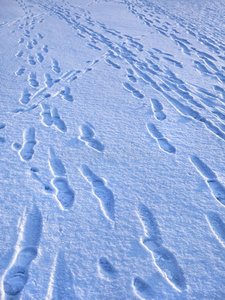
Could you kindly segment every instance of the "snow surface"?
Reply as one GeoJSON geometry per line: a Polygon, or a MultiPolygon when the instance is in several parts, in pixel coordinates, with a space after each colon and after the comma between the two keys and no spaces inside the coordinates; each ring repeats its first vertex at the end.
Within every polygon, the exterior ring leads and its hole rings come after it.
{"type": "Polygon", "coordinates": [[[0,50],[1,108],[0,131],[1,165],[0,271],[1,281],[1,299],[89,299],[225,299],[225,183],[224,164],[225,122],[225,60],[224,23],[225,1],[143,0],[1,0],[0,17],[1,46],[0,50]]]}

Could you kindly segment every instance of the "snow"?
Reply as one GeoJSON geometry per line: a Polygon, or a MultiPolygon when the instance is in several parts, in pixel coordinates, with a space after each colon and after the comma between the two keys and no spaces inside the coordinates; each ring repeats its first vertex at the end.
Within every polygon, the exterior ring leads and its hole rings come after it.
{"type": "Polygon", "coordinates": [[[1,299],[52,299],[56,300],[79,299],[225,299],[225,185],[224,164],[225,120],[225,79],[224,2],[220,0],[213,1],[117,0],[54,0],[1,0],[0,21],[1,46],[0,65],[1,93],[0,146],[1,150],[0,181],[1,218],[0,255],[1,299]]]}

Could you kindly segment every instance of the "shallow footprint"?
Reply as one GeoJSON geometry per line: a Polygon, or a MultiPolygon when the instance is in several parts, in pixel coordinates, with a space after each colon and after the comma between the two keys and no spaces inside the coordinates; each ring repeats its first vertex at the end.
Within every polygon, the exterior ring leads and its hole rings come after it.
{"type": "Polygon", "coordinates": [[[153,299],[154,297],[154,292],[147,282],[145,282],[142,278],[138,277],[135,277],[132,282],[132,283],[134,290],[135,294],[142,299],[153,299]]]}
{"type": "Polygon", "coordinates": [[[98,265],[99,271],[105,279],[110,280],[116,279],[118,273],[114,267],[109,261],[106,257],[100,257],[98,261],[98,265]]]}

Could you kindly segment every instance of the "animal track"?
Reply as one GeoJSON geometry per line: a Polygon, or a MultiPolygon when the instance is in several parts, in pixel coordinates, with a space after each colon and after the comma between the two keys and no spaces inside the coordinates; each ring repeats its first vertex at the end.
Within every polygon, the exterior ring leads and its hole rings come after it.
{"type": "MultiPolygon", "coordinates": [[[[0,137],[0,143],[5,143],[6,141],[4,137],[0,137]]],[[[0,123],[0,130],[5,128],[5,124],[4,123],[0,123]]]]}
{"type": "Polygon", "coordinates": [[[49,46],[45,45],[42,47],[42,51],[46,53],[48,53],[49,49],[48,51],[48,47],[49,46]]]}
{"type": "Polygon", "coordinates": [[[84,142],[85,142],[86,145],[100,152],[102,152],[104,149],[104,145],[99,141],[95,138],[94,139],[95,133],[94,131],[90,126],[86,125],[81,125],[79,129],[80,129],[80,134],[79,139],[84,142]]]}
{"type": "Polygon", "coordinates": [[[225,134],[216,126],[210,121],[200,115],[199,113],[188,106],[183,104],[174,98],[169,95],[165,92],[161,90],[161,94],[169,101],[180,114],[195,119],[195,120],[203,123],[207,129],[208,129],[213,133],[222,139],[225,140],[225,134]]]}
{"type": "Polygon", "coordinates": [[[41,106],[42,112],[40,114],[42,117],[42,123],[46,126],[51,126],[53,122],[53,121],[50,110],[50,106],[47,104],[42,103],[41,106]]]}
{"type": "Polygon", "coordinates": [[[160,120],[161,121],[165,119],[166,117],[166,116],[163,112],[163,107],[161,103],[156,99],[155,98],[151,98],[151,102],[153,111],[156,119],[160,120]]]}
{"type": "Polygon", "coordinates": [[[36,77],[36,73],[31,72],[29,75],[28,79],[29,83],[33,88],[34,86],[34,88],[39,86],[39,84],[36,77]]]}
{"type": "Polygon", "coordinates": [[[154,292],[151,287],[150,287],[148,283],[146,283],[143,279],[139,277],[135,277],[132,282],[132,284],[135,294],[138,296],[142,299],[153,299],[154,297],[154,292]]]}
{"type": "Polygon", "coordinates": [[[12,148],[17,151],[19,151],[22,147],[23,146],[19,143],[16,142],[12,144],[12,148]]]}
{"type": "Polygon", "coordinates": [[[39,171],[36,167],[31,167],[30,170],[32,178],[33,178],[39,182],[39,184],[40,182],[44,190],[47,194],[51,193],[51,195],[54,191],[54,188],[50,185],[52,184],[45,184],[42,180],[37,174],[39,171]]]}
{"type": "Polygon", "coordinates": [[[136,98],[143,99],[144,97],[144,95],[142,94],[132,86],[128,83],[127,82],[123,82],[122,84],[124,88],[130,92],[132,92],[133,96],[138,97],[136,98]]]}
{"type": "Polygon", "coordinates": [[[37,34],[40,39],[43,39],[43,35],[39,33],[37,34]]]}
{"type": "Polygon", "coordinates": [[[53,107],[52,112],[50,110],[50,106],[47,104],[41,104],[42,111],[40,114],[42,118],[42,123],[46,126],[50,126],[53,124],[54,124],[56,128],[62,132],[66,132],[67,130],[67,128],[64,122],[60,117],[58,113],[58,112],[57,108],[53,107]]]}
{"type": "Polygon", "coordinates": [[[102,49],[90,43],[89,43],[86,45],[90,46],[90,47],[100,51],[102,49]]]}
{"type": "Polygon", "coordinates": [[[27,49],[31,50],[32,48],[33,50],[33,46],[31,42],[29,41],[27,44],[27,49]]]}
{"type": "Polygon", "coordinates": [[[53,79],[52,79],[50,74],[47,73],[43,76],[45,76],[45,84],[48,88],[52,87],[53,83],[53,79]]]}
{"type": "Polygon", "coordinates": [[[63,209],[70,209],[72,206],[74,202],[74,198],[75,196],[74,192],[70,187],[67,181],[64,177],[55,177],[52,181],[53,186],[55,187],[57,191],[56,196],[57,199],[62,206],[63,209]]]}
{"type": "Polygon", "coordinates": [[[4,129],[6,125],[4,123],[0,123],[0,129],[4,129]]]}
{"type": "Polygon", "coordinates": [[[42,229],[42,216],[39,210],[35,204],[31,211],[28,215],[23,226],[21,233],[21,239],[19,239],[18,244],[19,251],[18,252],[13,263],[5,274],[3,280],[3,286],[5,294],[9,296],[15,296],[19,294],[27,283],[29,274],[28,272],[30,263],[36,258],[38,251],[39,240],[40,240],[42,229]]]}
{"type": "Polygon", "coordinates": [[[29,55],[28,58],[28,63],[31,65],[35,65],[36,63],[33,56],[29,55]]]}
{"type": "Polygon", "coordinates": [[[106,257],[100,257],[98,261],[98,265],[99,271],[102,275],[105,278],[111,280],[111,279],[115,279],[117,276],[117,272],[113,265],[112,265],[106,257]]]}
{"type": "Polygon", "coordinates": [[[49,150],[49,163],[50,169],[54,177],[52,181],[52,185],[56,188],[56,198],[59,202],[61,206],[62,209],[70,209],[72,206],[74,202],[75,194],[73,190],[71,189],[65,176],[66,176],[66,171],[61,161],[56,156],[52,147],[49,150]]]}
{"type": "Polygon", "coordinates": [[[190,160],[196,169],[205,180],[206,183],[215,199],[219,201],[221,204],[225,206],[225,188],[219,181],[216,174],[202,161],[196,156],[190,156],[190,160]]]}
{"type": "Polygon", "coordinates": [[[23,93],[22,94],[20,99],[19,100],[20,103],[23,104],[28,104],[29,103],[31,94],[29,93],[27,89],[24,89],[23,93]]]}
{"type": "Polygon", "coordinates": [[[206,215],[206,219],[208,223],[211,230],[221,244],[225,247],[225,224],[221,219],[218,213],[210,212],[206,215]]]}
{"type": "Polygon", "coordinates": [[[178,44],[180,47],[183,53],[184,53],[190,56],[191,54],[191,52],[187,46],[183,43],[177,40],[175,41],[177,45],[178,44]]]}
{"type": "Polygon", "coordinates": [[[198,61],[194,61],[194,67],[198,70],[199,70],[201,74],[212,74],[202,63],[198,61]]]}
{"type": "Polygon", "coordinates": [[[182,63],[179,62],[168,57],[163,57],[164,59],[170,62],[176,66],[180,68],[184,68],[183,67],[182,63]]]}
{"type": "Polygon", "coordinates": [[[66,87],[63,88],[65,89],[60,92],[60,95],[62,98],[63,99],[70,102],[73,102],[73,97],[70,93],[70,88],[66,86],[66,87]]]}
{"type": "Polygon", "coordinates": [[[21,50],[14,56],[18,57],[22,57],[23,53],[23,51],[21,50]]]}
{"type": "Polygon", "coordinates": [[[61,176],[66,176],[66,171],[64,166],[60,159],[57,158],[55,154],[53,147],[49,148],[49,163],[50,169],[54,177],[61,176]]]}
{"type": "Polygon", "coordinates": [[[131,75],[127,75],[128,79],[133,82],[135,82],[133,83],[137,82],[137,80],[135,76],[131,75]]]}
{"type": "Polygon", "coordinates": [[[90,183],[92,187],[92,191],[96,198],[99,200],[100,206],[105,217],[110,220],[114,221],[115,217],[114,200],[114,196],[112,192],[109,188],[105,186],[105,181],[93,173],[87,165],[82,165],[80,169],[81,173],[86,180],[90,183]]]}
{"type": "Polygon", "coordinates": [[[20,38],[18,42],[20,44],[24,42],[24,38],[20,38]]]}
{"type": "Polygon", "coordinates": [[[37,60],[41,63],[43,62],[44,58],[42,54],[41,53],[37,53],[36,56],[37,56],[37,60]]]}
{"type": "Polygon", "coordinates": [[[163,241],[162,240],[159,227],[155,218],[151,212],[145,205],[141,204],[140,204],[138,208],[138,216],[142,224],[144,230],[145,236],[144,240],[143,238],[143,243],[147,243],[149,248],[157,248],[161,246],[163,241]]]}
{"type": "Polygon", "coordinates": [[[61,71],[58,63],[57,60],[53,59],[52,60],[52,70],[56,73],[60,73],[60,71],[61,71]]]}
{"type": "Polygon", "coordinates": [[[25,71],[25,69],[22,65],[18,70],[18,72],[17,70],[15,74],[19,76],[23,74],[25,71]]]}
{"type": "Polygon", "coordinates": [[[169,143],[168,141],[156,127],[154,124],[150,123],[147,124],[147,129],[149,133],[157,142],[159,146],[162,150],[171,154],[174,154],[176,152],[176,148],[169,143]]]}
{"type": "Polygon", "coordinates": [[[135,82],[137,81],[136,76],[135,78],[134,73],[132,69],[126,69],[127,73],[127,76],[130,81],[135,82]]]}
{"type": "Polygon", "coordinates": [[[23,136],[23,144],[21,149],[19,153],[20,156],[22,160],[27,161],[31,160],[34,153],[33,147],[35,146],[37,142],[36,143],[35,136],[35,129],[34,127],[30,127],[29,129],[24,131],[23,136]]]}
{"type": "Polygon", "coordinates": [[[157,266],[162,275],[166,277],[167,281],[176,289],[180,291],[186,289],[186,283],[183,271],[178,264],[176,259],[174,255],[169,250],[162,246],[158,248],[151,251],[155,265],[157,266]]]}
{"type": "Polygon", "coordinates": [[[186,287],[186,281],[183,272],[178,263],[175,257],[169,250],[165,248],[162,244],[163,243],[158,225],[156,220],[151,212],[145,205],[141,203],[138,208],[137,214],[143,226],[145,235],[141,241],[142,245],[152,254],[152,257],[156,266],[169,283],[177,290],[184,290],[186,287]]]}
{"type": "Polygon", "coordinates": [[[54,107],[52,110],[52,115],[53,123],[57,129],[61,131],[62,132],[66,132],[67,130],[67,128],[63,120],[60,118],[57,108],[54,107]]]}
{"type": "Polygon", "coordinates": [[[109,59],[105,59],[105,62],[110,65],[114,68],[118,69],[122,68],[120,66],[109,59]]]}
{"type": "Polygon", "coordinates": [[[33,45],[37,45],[38,43],[36,39],[33,39],[32,41],[33,45]]]}

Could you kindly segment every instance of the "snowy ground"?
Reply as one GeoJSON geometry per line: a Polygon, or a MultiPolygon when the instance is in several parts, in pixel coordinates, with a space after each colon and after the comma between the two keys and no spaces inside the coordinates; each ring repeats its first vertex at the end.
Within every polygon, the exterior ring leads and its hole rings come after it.
{"type": "Polygon", "coordinates": [[[225,122],[225,82],[224,1],[105,0],[1,0],[0,21],[1,53],[0,57],[1,101],[0,140],[1,156],[0,175],[1,180],[0,257],[1,299],[82,299],[86,300],[99,299],[225,299],[225,181],[224,164],[225,122]]]}

